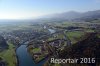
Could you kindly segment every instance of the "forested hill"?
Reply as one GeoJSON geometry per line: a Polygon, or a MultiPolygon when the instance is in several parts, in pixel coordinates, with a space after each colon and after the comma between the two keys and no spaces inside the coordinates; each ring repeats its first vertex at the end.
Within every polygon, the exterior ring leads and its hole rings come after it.
{"type": "Polygon", "coordinates": [[[98,63],[99,61],[100,63],[100,37],[97,37],[99,36],[95,33],[91,33],[86,39],[80,41],[73,45],[69,48],[64,49],[60,54],[60,57],[63,58],[83,58],[81,57],[86,58],[96,58],[98,63]]]}
{"type": "Polygon", "coordinates": [[[7,44],[5,39],[3,38],[5,37],[0,36],[0,49],[6,49],[8,46],[8,44],[7,44]]]}

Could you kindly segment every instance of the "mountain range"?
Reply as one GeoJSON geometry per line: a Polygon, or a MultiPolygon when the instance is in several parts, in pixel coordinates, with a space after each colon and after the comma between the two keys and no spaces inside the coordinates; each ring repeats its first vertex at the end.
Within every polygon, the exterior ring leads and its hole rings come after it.
{"type": "Polygon", "coordinates": [[[35,22],[33,23],[42,22],[62,22],[66,21],[73,22],[88,22],[94,20],[98,20],[99,19],[100,21],[100,10],[96,10],[94,11],[80,12],[72,11],[60,13],[53,14],[42,16],[36,19],[31,18],[29,19],[24,19],[20,20],[22,19],[18,20],[14,20],[10,19],[12,20],[8,19],[7,19],[2,20],[1,18],[0,22],[4,22],[2,23],[6,22],[7,23],[12,22],[10,23],[15,22],[35,22]]]}
{"type": "Polygon", "coordinates": [[[35,20],[36,21],[41,21],[39,22],[44,21],[52,21],[50,22],[54,21],[59,21],[57,22],[65,21],[86,21],[84,22],[89,21],[96,19],[100,19],[100,10],[95,10],[95,11],[81,12],[72,11],[60,13],[49,15],[47,15],[35,20]]]}

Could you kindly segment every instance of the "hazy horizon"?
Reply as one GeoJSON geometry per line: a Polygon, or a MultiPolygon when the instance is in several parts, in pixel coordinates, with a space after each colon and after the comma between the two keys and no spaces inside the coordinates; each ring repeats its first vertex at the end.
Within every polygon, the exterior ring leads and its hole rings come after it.
{"type": "Polygon", "coordinates": [[[85,12],[89,11],[100,10],[99,5],[100,7],[100,0],[82,0],[84,1],[80,0],[75,1],[77,0],[72,1],[74,0],[0,0],[0,19],[33,19],[37,18],[41,16],[53,14],[57,13],[61,13],[70,11],[85,12]]]}

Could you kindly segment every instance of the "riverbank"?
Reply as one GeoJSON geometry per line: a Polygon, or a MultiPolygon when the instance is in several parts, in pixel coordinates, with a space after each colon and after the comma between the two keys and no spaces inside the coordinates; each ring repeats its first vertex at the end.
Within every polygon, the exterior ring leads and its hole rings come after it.
{"type": "MultiPolygon", "coordinates": [[[[37,64],[48,58],[49,56],[47,54],[47,56],[38,61],[37,60],[36,62],[34,58],[31,59],[33,59],[36,64],[37,64]]],[[[32,56],[32,55],[31,54],[31,56],[32,56]]]]}
{"type": "MultiPolygon", "coordinates": [[[[39,55],[39,57],[37,54],[38,58],[38,59],[33,56],[36,54],[33,53],[33,49],[30,48],[30,46],[27,46],[27,50],[30,55],[35,63],[37,64],[44,60],[48,57],[48,55],[42,56],[39,55]],[[32,52],[31,53],[31,51],[32,51],[32,52]]],[[[37,49],[34,51],[37,52],[41,50],[37,49]]]]}
{"type": "MultiPolygon", "coordinates": [[[[19,66],[19,62],[17,52],[16,55],[16,60],[17,58],[16,62],[17,62],[16,66],[19,66]]],[[[15,50],[16,53],[18,47],[16,47],[15,50]]]]}

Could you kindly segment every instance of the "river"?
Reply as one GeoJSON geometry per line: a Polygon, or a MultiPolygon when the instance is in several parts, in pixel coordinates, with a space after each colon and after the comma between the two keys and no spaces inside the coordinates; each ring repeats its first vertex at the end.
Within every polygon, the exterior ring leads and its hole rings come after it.
{"type": "Polygon", "coordinates": [[[56,32],[54,31],[56,30],[51,29],[47,29],[49,30],[51,34],[56,32]]]}
{"type": "Polygon", "coordinates": [[[47,28],[47,26],[42,27],[45,29],[49,29],[48,30],[51,34],[57,32],[53,29],[47,28]]]}
{"type": "MultiPolygon", "coordinates": [[[[22,66],[43,66],[44,62],[45,64],[46,59],[45,59],[40,62],[36,64],[32,58],[32,57],[27,51],[27,45],[22,44],[21,46],[17,48],[16,53],[18,57],[18,62],[19,64],[17,65],[22,66]]],[[[51,32],[49,33],[54,33],[56,31],[52,29],[47,29],[51,32]]],[[[28,44],[27,42],[26,44],[28,44]]]]}
{"type": "Polygon", "coordinates": [[[42,61],[36,64],[32,58],[32,57],[27,51],[27,45],[21,45],[21,46],[17,48],[16,53],[18,57],[19,64],[17,65],[22,66],[43,66],[44,62],[45,64],[46,59],[45,59],[42,61]]]}

